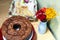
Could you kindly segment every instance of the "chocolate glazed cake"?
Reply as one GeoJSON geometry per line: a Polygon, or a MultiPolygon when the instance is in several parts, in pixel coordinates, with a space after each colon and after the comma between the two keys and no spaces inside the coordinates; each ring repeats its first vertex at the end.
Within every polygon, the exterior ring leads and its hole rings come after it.
{"type": "Polygon", "coordinates": [[[37,36],[35,31],[32,25],[29,20],[24,17],[20,16],[14,16],[12,17],[7,19],[3,24],[1,30],[2,28],[2,33],[4,38],[7,40],[37,40],[37,36]]]}

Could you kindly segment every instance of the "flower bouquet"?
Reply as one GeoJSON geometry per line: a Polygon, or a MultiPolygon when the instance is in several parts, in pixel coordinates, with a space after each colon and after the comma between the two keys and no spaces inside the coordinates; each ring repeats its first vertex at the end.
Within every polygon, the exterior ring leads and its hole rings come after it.
{"type": "Polygon", "coordinates": [[[46,32],[47,26],[47,22],[52,19],[55,18],[56,14],[56,10],[55,12],[54,8],[41,8],[41,9],[37,11],[36,16],[36,18],[40,20],[41,21],[38,28],[39,33],[44,34],[46,32]]]}

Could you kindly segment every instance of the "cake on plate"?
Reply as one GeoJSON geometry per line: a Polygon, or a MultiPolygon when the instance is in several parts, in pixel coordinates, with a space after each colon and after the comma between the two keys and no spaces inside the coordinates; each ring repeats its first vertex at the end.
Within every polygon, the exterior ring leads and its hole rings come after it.
{"type": "Polygon", "coordinates": [[[32,25],[29,20],[24,17],[20,16],[13,16],[9,18],[3,23],[1,30],[2,28],[2,32],[3,38],[5,40],[37,40],[37,36],[35,31],[32,25]]]}

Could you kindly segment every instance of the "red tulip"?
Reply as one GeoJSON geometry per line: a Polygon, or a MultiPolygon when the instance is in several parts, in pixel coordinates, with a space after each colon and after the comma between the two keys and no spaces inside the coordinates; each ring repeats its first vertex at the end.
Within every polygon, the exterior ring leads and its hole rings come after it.
{"type": "Polygon", "coordinates": [[[38,10],[36,14],[36,17],[42,21],[46,20],[46,15],[45,14],[46,8],[41,8],[43,9],[38,10]]]}
{"type": "Polygon", "coordinates": [[[45,13],[46,9],[45,7],[40,10],[44,13],[45,13]]]}
{"type": "Polygon", "coordinates": [[[43,8],[41,8],[41,9],[37,11],[36,16],[37,14],[41,14],[45,13],[46,9],[45,7],[43,8]]]}

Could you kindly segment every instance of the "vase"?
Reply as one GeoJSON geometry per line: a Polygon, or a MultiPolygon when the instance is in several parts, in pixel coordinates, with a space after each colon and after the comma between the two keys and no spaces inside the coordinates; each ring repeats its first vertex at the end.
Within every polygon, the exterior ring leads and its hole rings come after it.
{"type": "Polygon", "coordinates": [[[47,22],[40,22],[38,27],[38,31],[41,35],[42,34],[46,33],[47,27],[47,22]]]}

